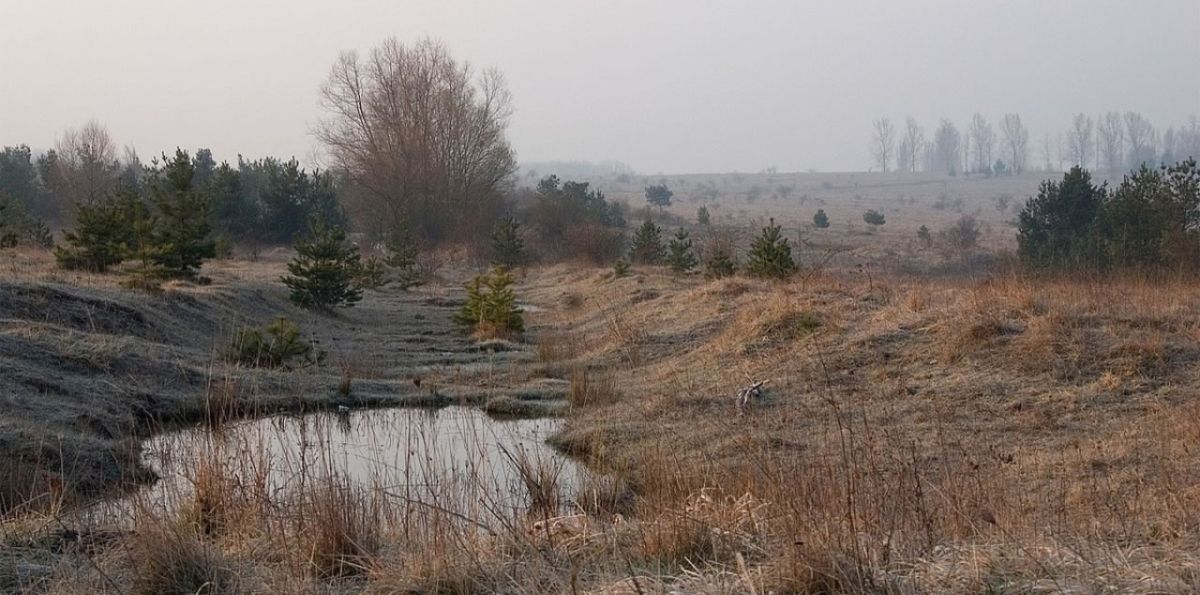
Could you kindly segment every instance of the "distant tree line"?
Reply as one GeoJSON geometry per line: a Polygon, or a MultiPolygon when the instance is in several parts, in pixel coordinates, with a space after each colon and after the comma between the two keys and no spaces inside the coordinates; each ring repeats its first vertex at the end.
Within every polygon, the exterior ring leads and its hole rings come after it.
{"type": "MultiPolygon", "coordinates": [[[[339,199],[342,178],[324,170],[305,170],[294,158],[286,161],[270,157],[248,161],[239,155],[236,164],[218,163],[208,149],[201,148],[188,157],[195,191],[206,197],[214,235],[230,242],[285,244],[306,227],[309,218],[315,215],[332,224],[341,224],[344,218],[339,199]]],[[[174,162],[178,156],[164,156],[145,165],[134,151],[127,149],[119,158],[106,128],[92,121],[78,130],[69,130],[55,148],[36,154],[27,144],[0,148],[0,193],[27,213],[66,228],[77,221],[78,210],[115,197],[134,197],[150,205],[153,181],[168,161],[174,162]]]]}
{"type": "Polygon", "coordinates": [[[889,118],[878,118],[872,122],[872,134],[869,146],[873,165],[878,171],[927,172],[954,175],[964,174],[999,175],[1017,174],[1037,168],[1047,171],[1060,171],[1072,166],[1088,167],[1111,174],[1140,168],[1143,164],[1154,167],[1200,156],[1200,119],[1192,115],[1184,125],[1159,131],[1139,112],[1107,112],[1096,117],[1085,114],[1075,114],[1066,132],[1053,137],[1046,133],[1041,144],[1041,163],[1031,165],[1032,146],[1029,132],[1017,113],[1004,114],[995,126],[983,114],[975,113],[964,131],[949,119],[941,119],[930,134],[913,117],[906,117],[903,128],[897,128],[889,118]]]}

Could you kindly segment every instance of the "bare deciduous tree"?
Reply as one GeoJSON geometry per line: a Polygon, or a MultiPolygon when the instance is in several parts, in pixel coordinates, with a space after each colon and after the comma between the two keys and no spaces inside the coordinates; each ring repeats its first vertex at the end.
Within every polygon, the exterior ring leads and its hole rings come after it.
{"type": "Polygon", "coordinates": [[[1108,112],[1098,119],[1097,130],[1098,152],[1103,158],[1105,168],[1110,173],[1115,173],[1124,167],[1124,127],[1121,115],[1116,112],[1108,112]]]}
{"type": "Polygon", "coordinates": [[[1153,164],[1156,160],[1156,132],[1152,125],[1141,113],[1129,111],[1124,114],[1125,136],[1128,146],[1128,167],[1135,169],[1144,164],[1153,164]]]}
{"type": "Polygon", "coordinates": [[[898,145],[897,154],[897,168],[909,172],[917,171],[918,158],[925,146],[924,132],[915,119],[909,115],[906,119],[904,133],[898,145]]]}
{"type": "Polygon", "coordinates": [[[1055,165],[1055,157],[1057,157],[1058,163],[1058,169],[1062,169],[1062,134],[1058,134],[1057,140],[1050,137],[1050,133],[1046,132],[1042,139],[1042,155],[1043,167],[1046,173],[1052,172],[1056,172],[1055,165]]]}
{"type": "Polygon", "coordinates": [[[873,121],[872,156],[882,172],[887,173],[895,147],[895,128],[889,118],[879,118],[873,121]]]}
{"type": "Polygon", "coordinates": [[[993,154],[996,138],[994,129],[982,114],[974,113],[968,132],[974,155],[972,170],[976,172],[990,172],[993,164],[993,154]]]}
{"type": "Polygon", "coordinates": [[[321,104],[327,114],[315,132],[337,166],[348,174],[350,184],[345,195],[349,214],[368,233],[384,235],[407,223],[428,241],[464,240],[478,241],[499,214],[503,193],[509,188],[517,164],[504,132],[511,112],[510,97],[501,73],[490,69],[477,74],[469,64],[456,61],[443,44],[427,38],[408,47],[392,38],[372,50],[365,59],[353,51],[340,55],[321,91],[321,104]]]}
{"type": "Polygon", "coordinates": [[[1003,141],[1009,168],[1013,173],[1020,173],[1025,171],[1028,158],[1028,147],[1029,133],[1023,124],[1019,115],[1015,113],[1008,113],[1001,119],[1001,129],[1003,141]]]}
{"type": "Polygon", "coordinates": [[[942,119],[935,133],[930,154],[930,168],[956,176],[960,169],[961,161],[961,155],[962,135],[952,121],[942,119]]]}
{"type": "Polygon", "coordinates": [[[106,128],[96,121],[89,121],[80,128],[66,130],[58,142],[56,148],[57,177],[55,187],[51,189],[61,207],[92,203],[112,191],[117,183],[120,167],[117,157],[117,148],[106,128]]]}
{"type": "Polygon", "coordinates": [[[1092,154],[1094,122],[1092,118],[1084,114],[1077,114],[1073,117],[1071,129],[1067,132],[1067,149],[1071,165],[1077,165],[1081,167],[1087,167],[1092,154]]]}
{"type": "Polygon", "coordinates": [[[1200,159],[1200,118],[1194,115],[1189,117],[1187,125],[1180,128],[1177,151],[1178,159],[1200,159]]]}

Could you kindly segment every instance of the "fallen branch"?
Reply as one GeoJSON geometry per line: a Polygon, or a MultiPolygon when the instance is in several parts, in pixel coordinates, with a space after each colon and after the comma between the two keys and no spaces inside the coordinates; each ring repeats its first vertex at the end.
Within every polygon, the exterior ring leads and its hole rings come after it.
{"type": "Polygon", "coordinates": [[[749,404],[752,399],[756,400],[761,398],[763,394],[763,387],[770,381],[765,379],[754,383],[746,387],[739,390],[736,397],[736,403],[740,414],[749,404]]]}

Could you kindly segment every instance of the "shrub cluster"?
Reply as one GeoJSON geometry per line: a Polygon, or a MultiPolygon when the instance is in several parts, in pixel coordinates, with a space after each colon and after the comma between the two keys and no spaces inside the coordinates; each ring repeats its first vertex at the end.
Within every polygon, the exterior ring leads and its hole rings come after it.
{"type": "Polygon", "coordinates": [[[623,206],[607,201],[601,191],[589,189],[588,182],[562,182],[555,176],[549,176],[539,182],[531,204],[524,210],[523,217],[529,224],[537,253],[549,259],[566,259],[581,258],[597,264],[609,263],[619,257],[624,247],[625,210],[623,206]]]}
{"type": "Polygon", "coordinates": [[[1023,263],[1033,268],[1110,270],[1119,268],[1200,270],[1200,174],[1194,159],[1158,168],[1142,167],[1125,177],[1115,190],[1092,184],[1089,172],[1079,167],[1072,168],[1060,181],[1044,181],[1037,195],[1027,202],[1018,217],[1018,253],[1023,263]]]}
{"type": "Polygon", "coordinates": [[[164,163],[152,172],[148,185],[148,201],[128,186],[88,204],[77,206],[75,229],[63,233],[64,244],[55,248],[56,261],[61,268],[104,272],[125,260],[135,260],[138,264],[132,271],[131,285],[156,289],[160,281],[171,278],[195,279],[203,261],[216,256],[210,220],[210,196],[194,184],[195,168],[186,151],[178,150],[173,158],[164,157],[164,163]]]}
{"type": "Polygon", "coordinates": [[[476,276],[466,287],[467,299],[461,310],[454,318],[456,323],[471,330],[475,335],[482,337],[510,337],[524,332],[524,323],[520,309],[517,305],[513,285],[515,281],[511,273],[502,267],[496,267],[492,271],[476,276]]]}
{"type": "Polygon", "coordinates": [[[273,368],[287,365],[294,360],[299,360],[302,366],[317,363],[324,359],[324,353],[315,351],[310,343],[301,338],[298,325],[284,317],[280,318],[263,328],[244,328],[236,334],[227,351],[227,358],[244,366],[273,368]]]}
{"type": "Polygon", "coordinates": [[[53,238],[47,225],[40,219],[29,216],[21,204],[4,193],[0,191],[0,248],[8,248],[23,244],[46,248],[53,245],[53,238]]]}

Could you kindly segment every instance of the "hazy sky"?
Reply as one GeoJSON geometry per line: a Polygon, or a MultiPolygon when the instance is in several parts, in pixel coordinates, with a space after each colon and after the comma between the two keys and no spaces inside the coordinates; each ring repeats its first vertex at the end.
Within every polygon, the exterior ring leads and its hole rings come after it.
{"type": "Polygon", "coordinates": [[[517,107],[509,134],[520,160],[619,159],[646,173],[757,171],[772,165],[784,170],[863,170],[870,164],[867,142],[873,117],[914,115],[930,128],[940,117],[952,117],[962,128],[975,110],[996,121],[1006,110],[1020,113],[1031,130],[1032,163],[1041,163],[1042,134],[1064,130],[1072,113],[1138,109],[1163,128],[1200,111],[1200,0],[876,1],[534,1],[167,0],[0,0],[0,144],[26,143],[44,149],[66,128],[94,118],[107,125],[119,144],[133,144],[144,157],[176,147],[210,146],[218,158],[233,160],[237,154],[312,157],[318,146],[308,131],[319,116],[317,91],[339,51],[369,48],[393,34],[404,42],[428,35],[442,38],[458,58],[505,72],[517,107]]]}

